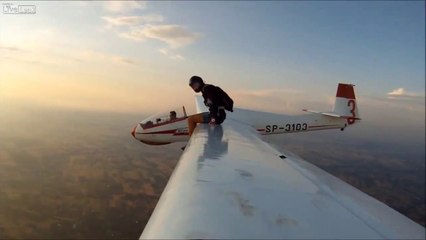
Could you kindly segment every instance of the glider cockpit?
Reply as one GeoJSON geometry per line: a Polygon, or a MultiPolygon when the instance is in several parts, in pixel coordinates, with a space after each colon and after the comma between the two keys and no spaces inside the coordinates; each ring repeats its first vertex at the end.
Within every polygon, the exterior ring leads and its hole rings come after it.
{"type": "Polygon", "coordinates": [[[144,143],[152,145],[161,145],[168,144],[173,142],[186,141],[188,140],[188,128],[187,119],[188,117],[184,106],[181,108],[173,109],[167,112],[158,113],[151,116],[142,121],[136,126],[132,129],[132,135],[137,139],[144,143]]]}
{"type": "Polygon", "coordinates": [[[178,121],[180,121],[187,118],[186,112],[184,106],[180,111],[178,110],[172,110],[168,113],[158,113],[149,117],[146,119],[140,122],[140,126],[144,129],[148,129],[160,126],[178,121]]]}

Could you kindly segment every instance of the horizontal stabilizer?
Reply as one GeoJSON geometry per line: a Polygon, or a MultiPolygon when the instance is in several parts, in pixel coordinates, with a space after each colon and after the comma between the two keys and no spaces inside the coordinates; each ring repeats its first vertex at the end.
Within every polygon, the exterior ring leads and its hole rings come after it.
{"type": "Polygon", "coordinates": [[[344,116],[331,112],[321,112],[313,110],[306,109],[302,109],[303,111],[312,113],[319,114],[327,116],[339,118],[350,119],[361,120],[361,118],[359,118],[351,116],[344,116]]]}

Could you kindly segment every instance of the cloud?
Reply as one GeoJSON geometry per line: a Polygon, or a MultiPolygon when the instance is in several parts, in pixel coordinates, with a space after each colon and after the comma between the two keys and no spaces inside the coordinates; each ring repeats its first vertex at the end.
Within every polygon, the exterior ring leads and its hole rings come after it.
{"type": "Polygon", "coordinates": [[[106,28],[108,28],[120,26],[134,26],[149,23],[159,22],[163,22],[164,20],[163,16],[155,14],[150,14],[152,15],[136,16],[128,16],[110,17],[106,16],[101,18],[107,22],[106,28]]]}
{"type": "MultiPolygon", "coordinates": [[[[1,55],[0,62],[10,62],[14,64],[19,63],[30,64],[34,64],[47,63],[48,58],[43,54],[41,54],[41,50],[36,48],[30,44],[24,45],[19,44],[11,45],[5,45],[0,43],[0,51],[1,55]]],[[[34,44],[34,42],[31,43],[34,44]]]]}
{"type": "Polygon", "coordinates": [[[85,50],[83,51],[77,52],[76,54],[72,54],[78,61],[95,62],[116,62],[120,63],[133,65],[137,62],[133,59],[121,56],[111,54],[97,51],[89,50],[85,50]]]}
{"type": "Polygon", "coordinates": [[[158,50],[160,51],[159,52],[166,56],[167,56],[171,59],[176,60],[185,60],[185,58],[179,54],[177,54],[173,52],[170,50],[163,48],[158,50]]]}
{"type": "Polygon", "coordinates": [[[116,57],[115,60],[121,63],[134,65],[135,63],[136,65],[136,61],[132,59],[123,57],[116,57]]]}
{"type": "Polygon", "coordinates": [[[399,96],[406,95],[406,92],[404,88],[399,88],[397,89],[396,89],[388,93],[388,95],[393,96],[399,96]]]}
{"type": "Polygon", "coordinates": [[[175,53],[175,49],[183,47],[191,44],[198,40],[201,36],[201,34],[191,31],[184,26],[173,24],[164,24],[164,16],[157,14],[151,14],[147,15],[143,15],[139,16],[135,15],[119,16],[106,16],[100,17],[107,23],[100,31],[110,30],[117,34],[119,37],[134,41],[141,42],[148,40],[157,40],[167,45],[163,47],[158,51],[162,54],[166,56],[170,59],[179,60],[184,60],[185,58],[180,54],[175,53]]]}
{"type": "Polygon", "coordinates": [[[144,25],[146,26],[134,27],[131,31],[118,34],[122,37],[136,41],[143,41],[147,39],[154,39],[165,43],[171,48],[179,48],[190,44],[196,41],[200,36],[200,34],[191,32],[182,26],[176,25],[144,25]]]}
{"type": "Polygon", "coordinates": [[[0,62],[3,61],[10,61],[23,63],[30,64],[40,64],[45,63],[45,62],[38,60],[27,59],[23,58],[8,56],[2,56],[4,57],[0,58],[0,62]]]}
{"type": "Polygon", "coordinates": [[[189,44],[193,42],[197,39],[199,35],[191,32],[185,28],[181,26],[175,25],[160,25],[156,26],[150,26],[146,28],[144,32],[147,37],[150,38],[165,42],[171,47],[175,48],[183,46],[189,44]]]}
{"type": "Polygon", "coordinates": [[[110,12],[119,13],[123,13],[130,12],[137,9],[145,9],[146,7],[146,2],[137,1],[106,1],[103,6],[104,6],[104,9],[110,12]]]}
{"type": "Polygon", "coordinates": [[[407,92],[404,88],[398,88],[391,91],[392,92],[387,93],[387,96],[390,98],[400,98],[404,99],[417,98],[424,98],[425,96],[423,92],[423,94],[411,92],[407,92]]]}
{"type": "Polygon", "coordinates": [[[12,46],[8,46],[0,45],[0,50],[4,51],[13,52],[20,52],[25,51],[21,48],[20,48],[12,46]]]}
{"type": "Polygon", "coordinates": [[[74,37],[67,32],[64,32],[59,29],[49,28],[41,28],[39,29],[33,29],[27,32],[26,38],[27,42],[16,41],[12,44],[0,41],[0,62],[5,63],[10,63],[17,66],[17,63],[30,64],[37,64],[63,66],[70,66],[78,62],[109,64],[111,63],[116,64],[118,63],[130,65],[138,64],[135,60],[119,54],[112,54],[107,51],[103,52],[100,50],[87,50],[87,48],[83,48],[79,45],[76,45],[74,37]]]}

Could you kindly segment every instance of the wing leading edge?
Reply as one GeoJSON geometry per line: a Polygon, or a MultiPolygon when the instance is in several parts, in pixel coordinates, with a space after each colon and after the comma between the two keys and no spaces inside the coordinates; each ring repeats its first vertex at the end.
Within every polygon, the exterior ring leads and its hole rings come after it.
{"type": "Polygon", "coordinates": [[[302,160],[289,156],[285,157],[259,138],[252,128],[229,119],[221,126],[212,127],[201,123],[196,129],[170,179],[151,217],[142,234],[140,239],[167,238],[249,238],[264,239],[268,238],[339,239],[387,239],[391,238],[402,239],[424,239],[426,229],[382,203],[320,169],[302,160]]]}

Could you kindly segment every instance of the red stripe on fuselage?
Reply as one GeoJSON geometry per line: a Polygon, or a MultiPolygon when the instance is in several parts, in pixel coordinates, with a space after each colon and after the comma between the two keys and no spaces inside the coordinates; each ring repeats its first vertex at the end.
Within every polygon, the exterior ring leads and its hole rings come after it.
{"type": "Polygon", "coordinates": [[[189,135],[189,133],[187,132],[183,132],[179,133],[175,133],[172,135],[177,136],[182,136],[189,135]]]}
{"type": "Polygon", "coordinates": [[[176,132],[176,129],[172,130],[167,130],[154,132],[142,133],[143,134],[172,134],[176,132]]]}
{"type": "Polygon", "coordinates": [[[308,126],[308,128],[315,128],[326,127],[337,126],[339,125],[318,125],[316,126],[308,126]]]}
{"type": "Polygon", "coordinates": [[[140,140],[140,142],[150,145],[166,145],[172,143],[170,142],[163,142],[165,143],[158,142],[154,142],[142,140],[140,140]]]}
{"type": "Polygon", "coordinates": [[[187,132],[175,132],[178,130],[176,129],[172,130],[167,130],[154,132],[144,133],[140,133],[143,134],[173,134],[175,136],[189,135],[189,133],[187,132]]]}

